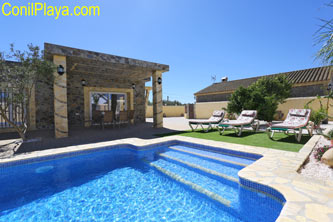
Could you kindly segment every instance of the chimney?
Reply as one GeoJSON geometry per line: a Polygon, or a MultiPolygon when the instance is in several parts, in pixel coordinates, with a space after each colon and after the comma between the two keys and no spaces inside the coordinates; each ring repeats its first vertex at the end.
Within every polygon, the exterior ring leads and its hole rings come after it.
{"type": "Polygon", "coordinates": [[[227,82],[228,81],[228,77],[224,76],[226,77],[222,77],[221,79],[221,82],[227,82]]]}

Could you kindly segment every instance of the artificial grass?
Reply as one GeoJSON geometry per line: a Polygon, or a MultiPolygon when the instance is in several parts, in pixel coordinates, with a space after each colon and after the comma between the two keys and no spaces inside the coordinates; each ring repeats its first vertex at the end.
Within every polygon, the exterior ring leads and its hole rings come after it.
{"type": "Polygon", "coordinates": [[[265,132],[258,132],[244,131],[241,137],[239,137],[235,134],[234,130],[225,130],[224,134],[221,136],[217,130],[212,130],[206,133],[200,130],[192,132],[193,131],[184,131],[176,132],[165,134],[158,134],[157,136],[161,137],[175,135],[191,137],[212,140],[238,144],[256,146],[269,148],[282,150],[287,151],[298,152],[303,146],[311,137],[308,135],[303,135],[300,144],[296,140],[294,134],[285,135],[284,133],[275,133],[274,140],[270,139],[265,132]]]}

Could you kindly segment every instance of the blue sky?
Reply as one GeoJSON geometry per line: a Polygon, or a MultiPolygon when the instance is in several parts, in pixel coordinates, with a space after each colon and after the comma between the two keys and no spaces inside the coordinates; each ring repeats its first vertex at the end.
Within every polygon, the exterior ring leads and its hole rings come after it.
{"type": "MultiPolygon", "coordinates": [[[[99,17],[60,17],[57,21],[52,17],[37,16],[33,17],[6,17],[0,14],[0,51],[8,50],[10,43],[15,43],[16,47],[22,49],[29,43],[42,46],[46,42],[156,62],[170,65],[170,72],[163,74],[163,89],[164,99],[168,95],[170,100],[178,100],[182,102],[194,102],[194,93],[212,84],[211,76],[216,75],[218,82],[222,76],[228,76],[230,80],[314,67],[322,65],[319,61],[314,61],[314,56],[319,47],[314,44],[314,34],[320,25],[319,18],[330,18],[333,10],[324,6],[329,0],[250,0],[141,0],[122,0],[116,1],[110,0],[68,1],[59,0],[57,1],[44,1],[50,5],[99,5],[101,9],[99,17]]],[[[19,4],[26,4],[31,1],[8,0],[12,5],[19,4]]]]}

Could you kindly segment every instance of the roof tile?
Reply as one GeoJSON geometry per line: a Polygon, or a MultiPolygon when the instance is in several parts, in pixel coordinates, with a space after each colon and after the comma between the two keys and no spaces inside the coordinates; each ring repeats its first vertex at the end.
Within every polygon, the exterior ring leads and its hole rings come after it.
{"type": "MultiPolygon", "coordinates": [[[[282,73],[267,75],[266,76],[287,75],[287,78],[294,84],[298,84],[302,83],[313,82],[326,81],[330,79],[333,72],[333,66],[325,66],[323,67],[319,67],[308,69],[294,71],[282,73]]],[[[247,87],[258,80],[264,76],[255,77],[230,81],[224,82],[215,83],[195,93],[195,94],[214,93],[222,92],[233,91],[240,87],[240,86],[247,87]]]]}

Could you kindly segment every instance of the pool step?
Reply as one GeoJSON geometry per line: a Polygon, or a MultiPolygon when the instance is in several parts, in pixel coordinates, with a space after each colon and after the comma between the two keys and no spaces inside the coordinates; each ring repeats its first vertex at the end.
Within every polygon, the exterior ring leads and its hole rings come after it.
{"type": "Polygon", "coordinates": [[[168,160],[171,160],[177,163],[179,163],[188,167],[202,171],[206,173],[232,181],[238,183],[238,171],[242,168],[240,167],[241,166],[222,163],[223,162],[217,163],[217,162],[204,159],[194,156],[183,153],[172,151],[168,151],[164,153],[160,153],[159,156],[168,160]]]}
{"type": "Polygon", "coordinates": [[[251,164],[256,160],[254,159],[239,156],[232,154],[227,153],[223,153],[223,151],[212,151],[203,149],[187,147],[188,146],[175,145],[177,146],[169,146],[169,149],[175,151],[184,153],[199,157],[213,160],[227,163],[237,165],[244,167],[245,167],[251,164]]]}
{"type": "Polygon", "coordinates": [[[202,174],[178,164],[174,163],[164,159],[159,159],[148,164],[153,167],[175,180],[186,185],[195,190],[219,202],[228,207],[232,207],[233,203],[237,203],[238,197],[239,196],[238,189],[238,183],[232,183],[229,181],[225,182],[214,179],[207,175],[202,174]]]}

